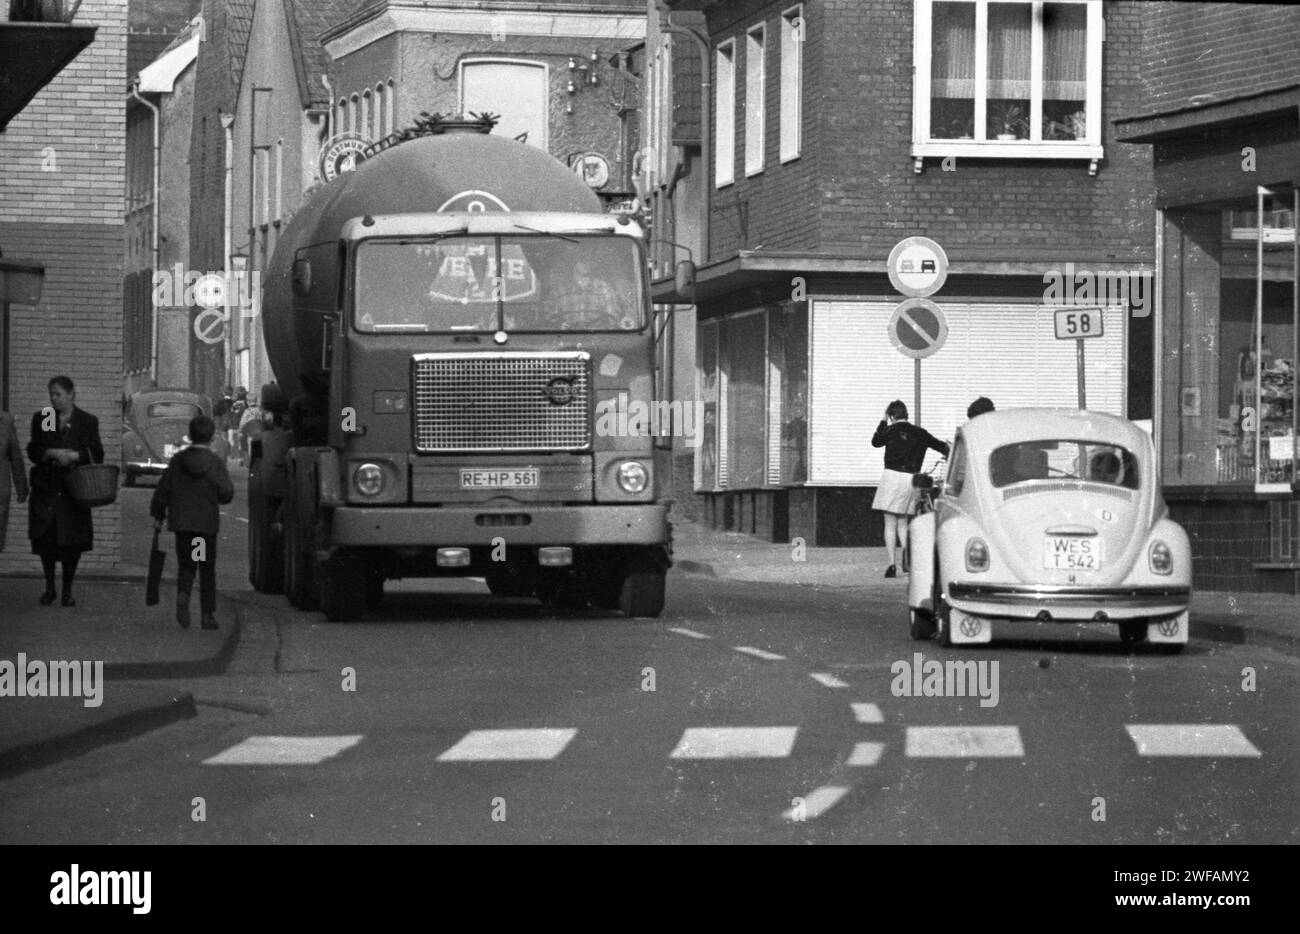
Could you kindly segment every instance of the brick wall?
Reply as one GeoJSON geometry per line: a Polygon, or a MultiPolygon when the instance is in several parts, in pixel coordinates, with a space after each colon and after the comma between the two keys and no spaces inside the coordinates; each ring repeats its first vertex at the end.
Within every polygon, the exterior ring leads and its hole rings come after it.
{"type": "MultiPolygon", "coordinates": [[[[10,306],[10,372],[4,373],[22,442],[27,443],[30,414],[49,403],[45,387],[50,376],[67,374],[77,383],[77,405],[98,417],[108,463],[120,462],[121,413],[125,91],[127,10],[125,0],[85,0],[75,22],[99,27],[95,40],[12,121],[0,142],[0,244],[8,259],[41,263],[47,268],[40,306],[10,306]]],[[[116,567],[120,558],[120,511],[114,506],[95,511],[95,548],[81,565],[92,570],[116,567]]],[[[0,557],[0,571],[40,568],[26,542],[26,508],[11,508],[7,549],[0,557]]]]}
{"type": "Polygon", "coordinates": [[[1300,7],[1287,4],[1264,4],[1159,2],[1143,4],[1143,61],[1146,93],[1139,113],[1163,112],[1269,91],[1300,83],[1300,7]]]}

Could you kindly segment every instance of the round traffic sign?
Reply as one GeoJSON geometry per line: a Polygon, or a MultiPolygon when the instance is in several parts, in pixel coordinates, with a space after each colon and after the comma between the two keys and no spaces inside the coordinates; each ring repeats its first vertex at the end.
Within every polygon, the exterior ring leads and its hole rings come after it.
{"type": "Polygon", "coordinates": [[[895,309],[888,324],[888,333],[892,343],[903,355],[917,359],[927,357],[938,351],[944,344],[949,331],[945,316],[937,304],[924,298],[913,298],[901,302],[895,309]]]}
{"type": "Polygon", "coordinates": [[[899,242],[890,253],[887,268],[890,280],[895,289],[905,295],[916,298],[929,296],[938,291],[946,280],[948,269],[948,260],[944,251],[936,242],[928,238],[919,236],[907,238],[899,242]]]}

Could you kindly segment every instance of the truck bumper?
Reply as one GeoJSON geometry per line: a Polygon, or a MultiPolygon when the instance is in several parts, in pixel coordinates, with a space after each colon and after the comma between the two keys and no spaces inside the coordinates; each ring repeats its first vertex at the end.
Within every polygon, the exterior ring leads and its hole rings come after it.
{"type": "Polygon", "coordinates": [[[504,538],[512,545],[564,546],[570,545],[663,545],[669,541],[668,506],[662,505],[597,506],[525,508],[508,512],[466,508],[390,508],[338,507],[332,512],[331,541],[336,546],[389,547],[432,546],[491,546],[494,539],[504,538]]]}

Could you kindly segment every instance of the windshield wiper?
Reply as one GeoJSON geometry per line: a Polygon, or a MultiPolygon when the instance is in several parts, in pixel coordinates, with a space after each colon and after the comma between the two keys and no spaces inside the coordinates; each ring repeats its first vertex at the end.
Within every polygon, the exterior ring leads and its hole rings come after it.
{"type": "Polygon", "coordinates": [[[546,231],[533,228],[519,224],[511,224],[515,229],[553,237],[564,240],[568,242],[576,244],[580,242],[578,239],[573,237],[551,231],[546,231]]]}

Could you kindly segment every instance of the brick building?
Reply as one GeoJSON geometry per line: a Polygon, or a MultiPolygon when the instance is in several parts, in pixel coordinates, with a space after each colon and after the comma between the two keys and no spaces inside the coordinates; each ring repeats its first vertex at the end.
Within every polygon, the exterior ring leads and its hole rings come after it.
{"type": "MultiPolygon", "coordinates": [[[[0,140],[0,246],[6,259],[44,265],[45,275],[40,305],[9,305],[0,376],[8,409],[14,412],[24,436],[29,415],[48,403],[47,380],[67,373],[77,384],[77,405],[98,416],[107,463],[119,461],[121,435],[123,200],[127,10],[125,0],[84,0],[74,22],[96,27],[95,41],[55,77],[8,124],[0,140]]],[[[120,561],[120,508],[112,505],[95,511],[95,546],[80,565],[90,571],[115,567],[120,561]]],[[[26,545],[26,509],[10,510],[9,546],[0,557],[0,570],[40,568],[26,545]]]]}
{"type": "Polygon", "coordinates": [[[1300,202],[1300,8],[1272,5],[1149,3],[1140,6],[1142,94],[1121,111],[1116,126],[1121,140],[1146,145],[1153,156],[1159,300],[1156,339],[1156,425],[1165,495],[1173,515],[1193,535],[1196,586],[1230,590],[1276,590],[1295,593],[1300,582],[1300,505],[1297,501],[1295,377],[1297,322],[1297,212],[1300,202]]]}
{"type": "MultiPolygon", "coordinates": [[[[1153,256],[1150,152],[1116,140],[1109,123],[1139,101],[1142,32],[1139,4],[1085,0],[1042,4],[895,0],[868,4],[847,0],[663,0],[668,13],[702,12],[710,51],[705,123],[711,146],[701,225],[706,241],[696,283],[698,375],[708,431],[696,455],[696,489],[713,524],[782,540],[795,535],[822,545],[881,542],[880,518],[869,508],[883,460],[868,441],[888,402],[898,397],[915,409],[915,363],[896,351],[886,328],[900,296],[886,274],[893,246],[908,236],[929,236],[946,250],[950,275],[935,296],[951,327],[946,345],[921,365],[921,425],[949,438],[974,396],[989,395],[1001,406],[1076,404],[1075,342],[1056,340],[1045,276],[1104,271],[1136,291],[1094,301],[1095,289],[1066,296],[1103,307],[1104,335],[1087,345],[1088,406],[1145,420],[1151,416],[1151,306],[1128,307],[1150,277],[1153,256]]],[[[688,301],[665,279],[655,286],[658,301],[688,301]]]]}

